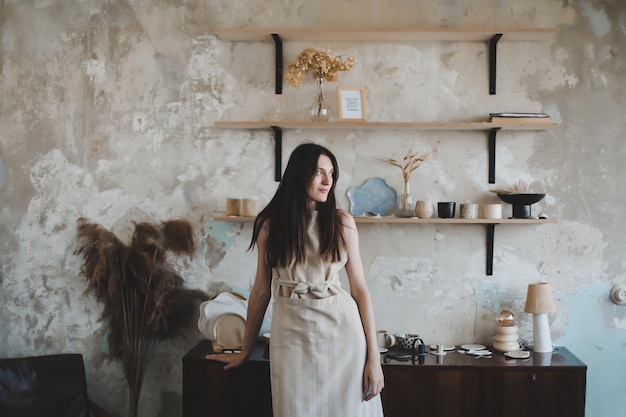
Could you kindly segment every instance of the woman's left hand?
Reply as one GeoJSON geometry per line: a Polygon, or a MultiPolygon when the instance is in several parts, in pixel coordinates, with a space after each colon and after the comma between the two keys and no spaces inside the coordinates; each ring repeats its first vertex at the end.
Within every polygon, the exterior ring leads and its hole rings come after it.
{"type": "Polygon", "coordinates": [[[363,396],[365,401],[369,401],[381,392],[384,387],[384,377],[381,365],[379,360],[368,360],[366,363],[363,376],[363,396]]]}
{"type": "Polygon", "coordinates": [[[205,355],[205,359],[210,360],[218,361],[226,364],[224,367],[225,370],[231,369],[239,366],[247,360],[249,355],[247,355],[241,352],[235,353],[225,353],[209,354],[205,355]]]}

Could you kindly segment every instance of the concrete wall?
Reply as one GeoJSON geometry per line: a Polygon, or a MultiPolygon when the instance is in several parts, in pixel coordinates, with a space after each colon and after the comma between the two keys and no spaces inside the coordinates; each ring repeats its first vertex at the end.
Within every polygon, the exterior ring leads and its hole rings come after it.
{"type": "MultiPolygon", "coordinates": [[[[256,254],[246,252],[252,225],[211,221],[214,214],[224,212],[227,196],[257,196],[265,204],[277,186],[273,179],[273,142],[268,132],[215,129],[215,120],[303,119],[314,94],[313,82],[273,94],[273,44],[220,42],[212,32],[217,27],[549,27],[561,30],[551,42],[499,44],[498,94],[488,95],[487,47],[480,43],[324,44],[285,44],[285,60],[290,63],[305,46],[330,47],[336,52],[355,50],[359,61],[351,72],[341,75],[337,85],[366,86],[369,121],[483,121],[491,111],[547,112],[563,126],[555,131],[499,133],[496,185],[487,183],[487,142],[485,133],[441,131],[290,131],[284,135],[284,155],[305,140],[328,145],[340,159],[341,175],[337,190],[341,207],[348,209],[347,189],[380,175],[399,191],[402,186],[400,172],[377,158],[403,156],[409,148],[427,150],[440,139],[439,154],[414,173],[411,186],[416,199],[487,202],[494,199],[489,189],[509,186],[519,179],[534,181],[549,194],[534,210],[560,220],[556,225],[496,227],[494,275],[485,276],[485,228],[478,226],[425,225],[421,226],[360,225],[362,253],[379,326],[394,332],[416,331],[429,343],[491,342],[497,312],[506,307],[517,313],[523,338],[530,336],[531,318],[522,312],[527,283],[542,279],[551,282],[558,311],[550,317],[554,344],[565,345],[588,364],[587,416],[603,417],[625,408],[626,308],[613,305],[607,297],[613,284],[625,282],[623,192],[625,146],[626,4],[620,0],[482,0],[448,1],[406,0],[233,2],[229,0],[184,1],[94,0],[0,0],[0,281],[0,356],[17,356],[71,351],[84,353],[91,397],[111,411],[125,415],[127,391],[119,363],[109,361],[101,350],[105,331],[99,319],[102,306],[86,295],[78,257],[74,256],[76,219],[84,215],[126,237],[132,221],[185,217],[193,223],[199,243],[195,260],[178,262],[188,285],[214,293],[224,287],[251,288],[256,254]]],[[[181,415],[181,357],[202,337],[191,322],[183,337],[159,344],[149,367],[140,408],[142,415],[171,416],[181,415]]],[[[327,85],[327,96],[335,102],[335,85],[327,85]]]]}

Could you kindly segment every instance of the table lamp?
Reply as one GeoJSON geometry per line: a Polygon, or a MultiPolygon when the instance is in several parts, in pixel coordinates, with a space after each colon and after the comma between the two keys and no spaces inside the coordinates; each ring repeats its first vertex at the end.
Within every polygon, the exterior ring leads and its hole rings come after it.
{"type": "Polygon", "coordinates": [[[551,292],[550,285],[545,282],[536,282],[538,283],[529,284],[524,312],[533,314],[533,352],[542,353],[552,352],[552,345],[547,313],[551,313],[556,311],[551,292]]]}

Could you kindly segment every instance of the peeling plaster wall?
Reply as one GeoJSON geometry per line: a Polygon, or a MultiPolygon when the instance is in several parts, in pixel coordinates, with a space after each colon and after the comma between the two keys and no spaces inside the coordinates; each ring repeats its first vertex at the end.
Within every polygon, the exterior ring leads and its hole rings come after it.
{"type": "MultiPolygon", "coordinates": [[[[537,182],[549,195],[532,209],[559,219],[559,223],[532,227],[497,226],[493,276],[485,276],[485,233],[483,227],[360,225],[362,253],[379,326],[394,332],[417,332],[429,343],[491,342],[496,315],[503,307],[517,312],[523,338],[531,334],[531,318],[522,312],[527,283],[545,279],[553,285],[558,312],[550,317],[554,344],[565,345],[588,364],[587,417],[604,417],[626,407],[622,389],[626,382],[626,308],[611,304],[607,296],[612,285],[625,282],[623,194],[625,146],[626,4],[620,0],[485,0],[445,1],[407,0],[234,2],[222,0],[193,1],[0,0],[0,283],[0,356],[79,352],[85,356],[90,396],[110,411],[124,415],[127,391],[119,363],[109,361],[101,350],[105,331],[99,318],[102,307],[87,295],[75,255],[75,219],[85,215],[126,238],[132,221],[159,221],[181,216],[193,222],[199,244],[194,261],[179,261],[188,285],[214,293],[228,287],[251,288],[256,255],[246,252],[252,225],[212,222],[212,214],[223,212],[227,196],[257,196],[265,204],[274,192],[273,142],[267,132],[215,129],[214,120],[303,119],[314,93],[313,82],[295,90],[286,84],[282,95],[273,94],[273,44],[220,42],[213,34],[215,27],[557,27],[561,30],[552,42],[499,43],[498,95],[488,95],[486,46],[476,43],[332,44],[333,51],[355,50],[359,61],[352,71],[339,77],[339,85],[366,86],[369,121],[482,121],[490,111],[545,111],[563,126],[550,132],[502,132],[498,135],[497,186],[507,186],[520,179],[537,182]]],[[[411,188],[416,199],[487,202],[493,200],[488,181],[485,133],[421,131],[306,131],[288,131],[284,141],[284,156],[304,140],[328,145],[338,157],[341,173],[337,191],[341,207],[349,208],[346,190],[376,175],[401,190],[401,174],[377,158],[403,156],[408,149],[428,149],[440,139],[439,153],[413,174],[411,188]]],[[[142,415],[181,416],[181,358],[202,337],[191,322],[183,337],[161,343],[147,372],[140,408],[142,415]]],[[[285,58],[289,63],[303,47],[329,45],[286,43],[285,58]]],[[[326,88],[331,103],[335,101],[335,88],[326,88]]]]}

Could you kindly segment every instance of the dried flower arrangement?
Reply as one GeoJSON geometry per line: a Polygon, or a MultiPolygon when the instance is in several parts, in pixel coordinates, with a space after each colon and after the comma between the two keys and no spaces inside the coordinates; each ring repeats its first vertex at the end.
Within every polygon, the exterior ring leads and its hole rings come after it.
{"type": "Polygon", "coordinates": [[[400,168],[402,173],[403,179],[405,183],[408,183],[410,179],[412,173],[424,163],[428,157],[435,155],[438,149],[439,142],[438,140],[430,152],[426,153],[415,152],[414,154],[412,150],[409,150],[400,163],[397,159],[388,158],[382,160],[389,164],[400,168]]]}
{"type": "Polygon", "coordinates": [[[498,194],[530,194],[534,193],[533,187],[529,183],[525,181],[520,179],[514,183],[512,187],[505,189],[496,189],[490,191],[498,194]]]}
{"type": "Polygon", "coordinates": [[[439,141],[437,141],[430,152],[426,153],[414,152],[410,149],[401,161],[391,158],[382,159],[384,162],[400,168],[402,173],[404,184],[403,194],[401,196],[401,200],[398,213],[401,217],[411,217],[415,215],[413,205],[413,201],[410,192],[410,186],[409,182],[412,173],[424,163],[428,157],[435,155],[438,149],[439,141]]]}
{"type": "Polygon", "coordinates": [[[83,257],[81,272],[88,283],[85,293],[92,293],[104,306],[102,317],[108,327],[108,344],[111,357],[122,361],[124,375],[129,387],[129,416],[136,417],[147,361],[156,341],[175,336],[184,328],[184,323],[191,318],[196,307],[195,301],[201,301],[210,298],[202,291],[183,288],[184,280],[167,261],[167,251],[177,255],[185,254],[192,258],[195,249],[191,224],[184,220],[170,220],[157,225],[136,222],[130,245],[125,244],[107,229],[84,218],[79,218],[77,235],[79,244],[75,254],[83,257]]]}
{"type": "Polygon", "coordinates": [[[346,72],[351,70],[356,61],[356,57],[355,53],[351,53],[346,57],[334,55],[329,49],[323,50],[318,50],[314,48],[305,48],[298,56],[295,64],[289,65],[288,70],[285,76],[289,83],[293,87],[297,87],[302,85],[304,80],[304,74],[311,70],[313,78],[333,82],[337,81],[340,72],[346,72]]]}

